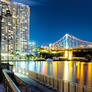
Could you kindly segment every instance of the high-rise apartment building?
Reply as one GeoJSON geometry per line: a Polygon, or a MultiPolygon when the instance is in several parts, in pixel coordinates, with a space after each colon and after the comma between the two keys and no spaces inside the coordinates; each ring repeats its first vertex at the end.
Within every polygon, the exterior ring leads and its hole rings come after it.
{"type": "Polygon", "coordinates": [[[4,7],[0,9],[0,14],[2,15],[2,19],[1,24],[2,22],[1,31],[1,52],[4,53],[11,53],[22,52],[26,52],[28,48],[29,36],[29,28],[30,10],[29,6],[26,5],[13,2],[9,1],[11,0],[5,0],[8,2],[2,3],[2,7],[4,7]]]}

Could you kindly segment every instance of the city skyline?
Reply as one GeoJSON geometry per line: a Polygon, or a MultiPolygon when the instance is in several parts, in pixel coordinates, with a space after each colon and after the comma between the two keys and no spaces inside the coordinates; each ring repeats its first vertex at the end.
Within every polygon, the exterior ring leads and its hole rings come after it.
{"type": "Polygon", "coordinates": [[[89,1],[78,0],[74,1],[70,0],[71,1],[66,0],[66,1],[57,0],[51,1],[53,0],[39,0],[41,1],[35,0],[29,0],[26,2],[23,0],[17,1],[19,0],[12,0],[14,1],[27,4],[31,7],[31,25],[30,30],[31,30],[30,34],[31,36],[30,40],[32,41],[36,41],[40,44],[47,44],[52,43],[56,41],[60,38],[65,34],[68,33],[73,35],[83,40],[89,41],[92,42],[91,38],[92,30],[91,23],[92,25],[92,17],[91,19],[92,12],[91,14],[92,10],[91,1],[87,0],[89,1]]]}
{"type": "Polygon", "coordinates": [[[92,92],[92,38],[92,8],[91,1],[81,0],[0,0],[0,75],[0,92],[55,92],[92,92]]]}
{"type": "Polygon", "coordinates": [[[13,53],[22,52],[28,52],[29,46],[29,27],[30,13],[30,9],[28,5],[21,4],[13,2],[10,2],[10,0],[6,2],[6,5],[3,5],[5,4],[1,1],[0,3],[2,4],[0,4],[2,8],[0,10],[0,21],[1,25],[0,27],[1,31],[0,29],[1,35],[1,45],[2,59],[7,57],[11,54],[13,53]]]}

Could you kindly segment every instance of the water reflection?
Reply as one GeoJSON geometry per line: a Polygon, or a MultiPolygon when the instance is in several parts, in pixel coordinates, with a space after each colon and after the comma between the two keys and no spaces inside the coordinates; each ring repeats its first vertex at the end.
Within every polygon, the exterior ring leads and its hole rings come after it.
{"type": "Polygon", "coordinates": [[[69,64],[66,60],[64,63],[65,63],[64,68],[64,74],[63,78],[64,80],[68,80],[69,74],[69,64]]]}
{"type": "Polygon", "coordinates": [[[88,80],[87,79],[87,84],[88,86],[92,85],[92,63],[89,63],[88,66],[87,78],[88,80]]]}
{"type": "MultiPolygon", "coordinates": [[[[32,71],[43,74],[43,75],[47,75],[55,78],[66,80],[76,82],[80,84],[86,85],[88,86],[92,86],[92,63],[78,62],[69,61],[65,61],[59,62],[61,61],[55,62],[49,62],[37,61],[39,62],[35,61],[36,62],[32,61],[24,62],[26,61],[19,61],[21,62],[16,62],[14,69],[15,72],[17,68],[18,69],[20,69],[17,71],[21,73],[21,70],[24,69],[27,71],[32,71]]],[[[25,74],[24,72],[23,74],[25,74]]]]}

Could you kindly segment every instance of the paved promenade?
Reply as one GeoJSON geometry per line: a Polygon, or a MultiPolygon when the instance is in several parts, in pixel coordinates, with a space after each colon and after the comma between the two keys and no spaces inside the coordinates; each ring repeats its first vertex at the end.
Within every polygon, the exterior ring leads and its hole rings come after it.
{"type": "Polygon", "coordinates": [[[4,88],[3,84],[0,84],[0,92],[5,92],[4,89],[4,88]]]}
{"type": "Polygon", "coordinates": [[[26,83],[30,85],[31,89],[31,92],[58,92],[56,91],[51,89],[45,86],[44,86],[37,82],[28,77],[18,73],[15,73],[15,75],[16,75],[20,78],[26,83]]]}

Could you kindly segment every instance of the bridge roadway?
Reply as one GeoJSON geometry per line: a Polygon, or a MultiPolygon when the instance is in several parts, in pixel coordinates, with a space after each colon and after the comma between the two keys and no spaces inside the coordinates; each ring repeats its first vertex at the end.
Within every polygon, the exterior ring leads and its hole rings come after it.
{"type": "Polygon", "coordinates": [[[67,48],[64,48],[60,49],[54,49],[50,51],[76,51],[83,50],[90,51],[91,50],[92,52],[92,48],[73,48],[65,49],[67,48]]]}

